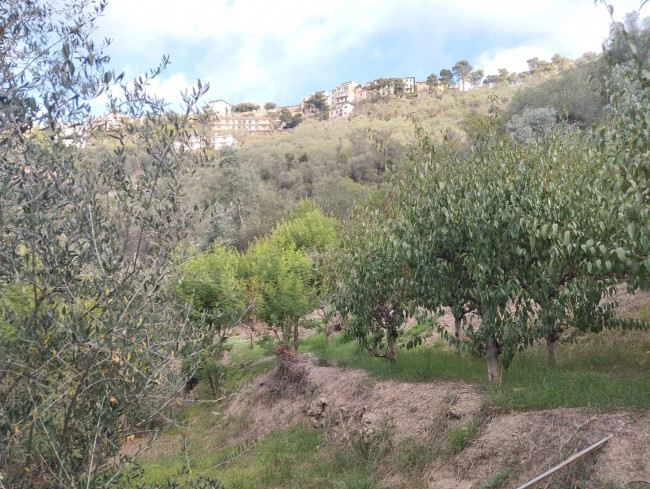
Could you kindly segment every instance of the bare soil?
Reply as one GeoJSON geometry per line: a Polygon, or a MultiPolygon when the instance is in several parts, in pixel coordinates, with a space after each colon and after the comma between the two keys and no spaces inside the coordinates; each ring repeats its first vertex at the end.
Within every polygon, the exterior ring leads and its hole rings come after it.
{"type": "Polygon", "coordinates": [[[260,436],[277,429],[284,429],[306,419],[316,425],[327,430],[328,434],[339,440],[353,440],[360,436],[367,439],[379,430],[389,429],[395,442],[408,437],[423,436],[443,418],[459,420],[478,415],[482,399],[471,385],[458,382],[414,383],[372,380],[363,370],[345,370],[314,365],[312,356],[299,356],[299,368],[303,369],[302,390],[288,390],[278,395],[278,389],[274,387],[277,375],[275,371],[261,378],[255,386],[239,395],[226,410],[226,414],[235,414],[248,407],[252,421],[251,430],[242,436],[250,438],[260,436]]]}
{"type": "MultiPolygon", "coordinates": [[[[481,409],[484,398],[472,385],[456,382],[411,383],[373,380],[363,370],[345,370],[315,365],[311,355],[296,356],[293,360],[293,381],[300,387],[278,386],[282,377],[275,371],[263,376],[250,388],[238,395],[224,412],[232,417],[244,411],[250,415],[250,424],[236,436],[241,440],[256,438],[277,430],[285,429],[301,422],[308,422],[325,430],[328,436],[343,442],[363,441],[370,442],[377,433],[388,434],[394,447],[410,437],[441,448],[447,430],[454,425],[466,423],[475,418],[483,420],[477,436],[453,459],[434,462],[428,466],[421,477],[430,488],[481,488],[492,479],[501,475],[508,481],[500,487],[516,487],[534,478],[565,459],[610,434],[614,435],[606,445],[571,470],[554,477],[554,487],[574,487],[571,477],[592,483],[588,487],[621,487],[635,481],[650,481],[650,413],[623,411],[603,414],[590,413],[577,409],[562,409],[534,412],[485,413],[481,409]]],[[[390,487],[404,487],[391,473],[384,482],[390,487]]]]}
{"type": "MultiPolygon", "coordinates": [[[[589,414],[577,409],[558,409],[545,411],[521,413],[508,413],[494,417],[482,426],[480,434],[454,461],[454,479],[459,485],[472,480],[470,487],[477,487],[504,471],[512,472],[506,487],[518,487],[578,452],[611,434],[614,435],[605,446],[585,460],[581,467],[582,474],[572,474],[591,480],[594,488],[598,484],[613,484],[615,488],[634,481],[650,481],[650,416],[646,413],[624,411],[604,414],[589,414]]],[[[560,472],[555,478],[556,487],[575,487],[566,479],[568,474],[560,472]]],[[[430,476],[435,481],[435,469],[430,476]]]]}

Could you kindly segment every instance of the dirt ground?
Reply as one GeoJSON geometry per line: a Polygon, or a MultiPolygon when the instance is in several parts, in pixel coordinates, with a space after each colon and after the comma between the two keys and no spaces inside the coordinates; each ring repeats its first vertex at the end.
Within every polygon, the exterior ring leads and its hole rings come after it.
{"type": "MultiPolygon", "coordinates": [[[[371,443],[374,435],[388,436],[395,447],[411,438],[441,449],[448,429],[477,420],[481,423],[477,433],[459,455],[434,461],[425,467],[421,479],[431,489],[477,489],[485,487],[516,488],[608,435],[613,435],[606,445],[574,466],[571,471],[562,471],[551,480],[551,486],[544,482],[538,487],[578,487],[572,477],[580,476],[580,487],[604,489],[617,488],[650,488],[650,413],[635,411],[596,413],[578,409],[561,409],[532,412],[493,412],[483,409],[484,396],[471,385],[459,382],[412,383],[374,380],[363,370],[347,370],[319,365],[315,355],[292,355],[283,367],[261,377],[218,410],[239,427],[227,441],[232,444],[261,437],[273,431],[286,429],[302,422],[311,423],[339,442],[350,443],[361,440],[371,443]],[[503,484],[489,485],[501,477],[506,479],[503,484]]],[[[623,314],[650,302],[650,291],[631,295],[621,287],[614,296],[623,314]]],[[[162,434],[151,450],[159,455],[177,451],[179,435],[162,434]]],[[[388,487],[407,487],[396,474],[388,474],[382,484],[388,487]]],[[[454,320],[449,312],[438,319],[449,332],[453,332],[454,320]]],[[[134,452],[140,443],[135,439],[124,446],[124,453],[134,452]]]]}
{"type": "MultiPolygon", "coordinates": [[[[516,487],[539,475],[579,451],[609,435],[614,435],[604,447],[581,463],[586,479],[594,482],[593,487],[621,487],[635,481],[650,481],[650,414],[622,411],[603,414],[586,413],[578,409],[562,409],[536,412],[487,414],[481,412],[483,397],[470,385],[456,382],[412,383],[373,380],[362,370],[346,370],[315,365],[313,357],[303,355],[294,359],[289,368],[290,372],[282,375],[275,371],[261,378],[250,388],[236,397],[224,414],[234,416],[245,410],[251,418],[251,424],[237,436],[243,440],[254,438],[304,422],[309,422],[325,430],[330,437],[343,442],[362,439],[368,441],[376,434],[388,432],[393,445],[411,438],[440,446],[447,428],[479,417],[483,420],[478,433],[465,449],[451,461],[438,462],[427,468],[423,476],[429,488],[447,489],[456,488],[474,489],[482,487],[491,479],[505,473],[510,473],[506,487],[516,487]]],[[[571,482],[560,479],[558,488],[571,482]]],[[[392,486],[394,481],[384,481],[392,486]]]]}
{"type": "Polygon", "coordinates": [[[275,371],[264,377],[252,388],[238,396],[227,409],[226,414],[234,414],[248,408],[253,421],[251,431],[245,434],[244,438],[258,437],[276,429],[284,429],[302,420],[308,419],[315,425],[327,430],[328,434],[340,440],[349,440],[361,436],[367,439],[381,429],[389,429],[393,434],[394,442],[413,436],[424,436],[442,417],[459,420],[474,416],[479,412],[482,399],[472,386],[460,382],[412,383],[373,380],[363,370],[344,370],[314,365],[312,356],[302,355],[294,368],[302,370],[304,376],[300,392],[290,388],[281,393],[274,393],[273,386],[278,382],[275,371]]]}

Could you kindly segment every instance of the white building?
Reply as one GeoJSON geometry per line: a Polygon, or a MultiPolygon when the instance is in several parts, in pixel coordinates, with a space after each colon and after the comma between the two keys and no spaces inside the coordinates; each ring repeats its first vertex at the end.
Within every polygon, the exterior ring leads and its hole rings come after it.
{"type": "Polygon", "coordinates": [[[404,83],[404,93],[415,93],[416,86],[416,82],[414,77],[404,77],[406,78],[402,78],[402,79],[404,83]]]}
{"type": "Polygon", "coordinates": [[[212,101],[207,103],[206,109],[211,110],[218,117],[228,116],[232,114],[232,105],[222,99],[212,101]]]}
{"type": "Polygon", "coordinates": [[[346,117],[351,114],[354,109],[354,105],[350,103],[343,103],[337,105],[330,110],[329,115],[330,120],[340,119],[341,118],[346,117]]]}
{"type": "Polygon", "coordinates": [[[96,119],[91,123],[94,128],[98,128],[107,131],[114,129],[120,128],[124,126],[124,122],[129,119],[127,116],[119,113],[110,113],[102,117],[96,119]]]}
{"type": "Polygon", "coordinates": [[[214,136],[213,140],[214,150],[218,150],[222,149],[226,147],[233,148],[237,148],[237,142],[235,138],[230,134],[225,135],[218,135],[214,136]]]}
{"type": "Polygon", "coordinates": [[[67,147],[74,146],[77,148],[85,148],[86,144],[87,131],[88,127],[86,124],[76,123],[78,124],[62,124],[61,128],[60,137],[63,144],[67,147]]]}
{"type": "Polygon", "coordinates": [[[212,130],[217,132],[224,131],[230,132],[240,130],[251,132],[271,132],[273,129],[273,122],[271,117],[265,114],[259,113],[252,113],[248,115],[235,115],[223,116],[212,122],[212,130]]]}
{"type": "Polygon", "coordinates": [[[177,151],[190,152],[199,151],[205,147],[205,140],[197,136],[191,136],[182,141],[175,141],[173,144],[174,149],[177,151]]]}

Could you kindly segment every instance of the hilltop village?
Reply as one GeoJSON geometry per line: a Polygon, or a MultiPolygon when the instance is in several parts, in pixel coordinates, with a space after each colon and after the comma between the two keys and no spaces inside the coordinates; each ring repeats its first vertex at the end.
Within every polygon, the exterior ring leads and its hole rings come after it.
{"type": "MultiPolygon", "coordinates": [[[[260,103],[244,102],[234,105],[223,99],[212,100],[203,107],[208,118],[207,131],[182,143],[177,142],[176,148],[194,152],[208,147],[217,150],[227,147],[234,148],[239,144],[233,134],[244,132],[251,134],[262,134],[280,130],[292,130],[307,118],[319,120],[335,120],[349,117],[360,104],[388,98],[415,98],[424,94],[435,94],[439,96],[446,91],[466,91],[483,85],[489,87],[520,84],[529,78],[542,79],[556,76],[593,61],[597,56],[593,53],[587,53],[574,61],[557,54],[550,61],[534,58],[527,60],[529,70],[519,73],[510,72],[504,68],[499,69],[498,74],[486,75],[482,69],[474,70],[467,60],[458,61],[452,69],[441,69],[440,75],[432,74],[422,81],[416,81],[415,77],[380,78],[361,84],[354,81],[347,81],[338,85],[331,90],[316,91],[302,98],[299,104],[279,107],[273,102],[260,103]]],[[[98,125],[103,129],[108,130],[122,126],[129,118],[117,112],[94,120],[93,125],[98,125]]],[[[86,131],[78,128],[66,128],[65,134],[72,139],[86,131]]]]}

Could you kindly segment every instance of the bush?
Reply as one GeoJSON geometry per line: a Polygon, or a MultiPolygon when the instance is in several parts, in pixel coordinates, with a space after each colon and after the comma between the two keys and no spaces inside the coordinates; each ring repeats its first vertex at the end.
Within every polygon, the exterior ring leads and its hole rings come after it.
{"type": "Polygon", "coordinates": [[[531,109],[525,108],[521,115],[514,115],[511,120],[506,123],[506,130],[513,138],[519,141],[524,142],[532,140],[534,137],[548,133],[556,125],[556,113],[554,109],[549,107],[531,109]]]}
{"type": "Polygon", "coordinates": [[[607,104],[604,88],[604,68],[601,62],[597,61],[578,68],[572,69],[561,75],[538,84],[526,87],[516,93],[508,108],[506,117],[511,118],[516,115],[521,115],[527,109],[552,108],[559,117],[571,123],[579,123],[590,126],[599,123],[605,114],[604,109],[607,104]]]}

